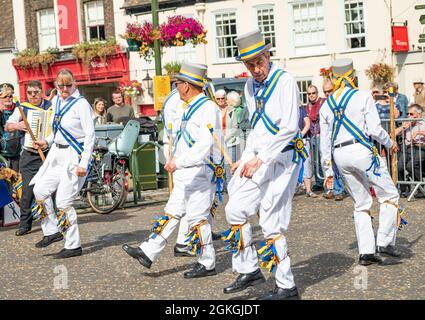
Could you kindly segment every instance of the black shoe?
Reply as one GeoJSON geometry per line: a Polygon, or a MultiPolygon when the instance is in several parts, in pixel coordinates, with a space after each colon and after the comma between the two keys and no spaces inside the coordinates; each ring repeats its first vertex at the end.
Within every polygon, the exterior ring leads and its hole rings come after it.
{"type": "Polygon", "coordinates": [[[196,253],[192,252],[187,245],[177,244],[174,247],[174,256],[177,257],[195,257],[196,255],[196,253]]]}
{"type": "Polygon", "coordinates": [[[410,196],[410,192],[404,191],[402,192],[400,192],[400,197],[403,198],[408,198],[410,196]]]}
{"type": "Polygon", "coordinates": [[[400,251],[395,248],[395,246],[389,245],[385,247],[381,246],[377,246],[377,253],[382,254],[388,255],[394,257],[400,257],[401,255],[400,251]]]}
{"type": "Polygon", "coordinates": [[[59,253],[54,256],[54,259],[63,259],[82,255],[82,249],[80,246],[79,248],[71,249],[62,249],[59,253]]]}
{"type": "Polygon", "coordinates": [[[274,290],[268,294],[262,297],[258,298],[258,300],[286,300],[291,298],[298,297],[298,291],[297,287],[293,286],[295,287],[288,289],[281,288],[276,286],[274,290]]]}
{"type": "Polygon", "coordinates": [[[263,283],[266,281],[260,269],[257,269],[256,271],[246,274],[241,274],[237,277],[236,281],[229,286],[223,289],[224,294],[225,293],[231,293],[238,292],[244,290],[250,286],[252,286],[258,284],[263,283]]]}
{"type": "Polygon", "coordinates": [[[212,240],[214,241],[221,240],[221,236],[222,237],[221,233],[218,233],[212,232],[212,240]]]}
{"type": "Polygon", "coordinates": [[[63,236],[62,233],[58,232],[56,233],[48,236],[44,236],[43,239],[35,244],[35,247],[40,248],[46,247],[55,242],[63,240],[63,236]]]}
{"type": "Polygon", "coordinates": [[[360,254],[359,260],[359,264],[365,266],[373,264],[380,264],[382,263],[382,259],[378,256],[374,254],[360,254]]]}
{"type": "Polygon", "coordinates": [[[187,272],[184,273],[184,278],[198,278],[202,277],[213,276],[217,274],[215,268],[210,270],[207,270],[205,266],[199,263],[197,263],[195,267],[191,270],[187,272]]]}
{"type": "Polygon", "coordinates": [[[138,260],[140,264],[141,264],[147,268],[150,268],[152,264],[152,262],[146,255],[139,247],[135,248],[132,247],[126,244],[125,243],[122,247],[123,250],[132,257],[138,260]]]}
{"type": "Polygon", "coordinates": [[[22,228],[24,229],[19,228],[15,233],[16,236],[21,236],[26,235],[31,233],[31,228],[22,228]]]}

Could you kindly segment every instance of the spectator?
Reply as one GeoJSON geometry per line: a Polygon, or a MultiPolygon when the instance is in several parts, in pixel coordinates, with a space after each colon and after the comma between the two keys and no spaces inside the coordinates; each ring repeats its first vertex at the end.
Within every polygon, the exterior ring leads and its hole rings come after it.
{"type": "Polygon", "coordinates": [[[119,119],[124,117],[135,118],[135,114],[133,108],[130,106],[124,104],[123,100],[123,96],[121,92],[119,91],[115,91],[112,95],[112,99],[114,103],[107,111],[107,113],[106,118],[107,122],[113,122],[118,123],[119,119]]]}
{"type": "Polygon", "coordinates": [[[8,164],[10,168],[17,172],[19,171],[19,161],[21,149],[21,135],[19,131],[13,132],[7,132],[4,128],[8,119],[12,115],[15,108],[16,107],[13,101],[14,87],[10,83],[0,84],[1,91],[0,94],[0,102],[1,106],[0,111],[0,153],[4,158],[8,160],[8,164]]]}
{"type": "MultiPolygon", "coordinates": [[[[418,104],[414,104],[408,108],[408,115],[409,119],[419,119],[416,121],[407,121],[402,123],[401,127],[397,128],[395,132],[396,135],[403,135],[406,148],[401,150],[398,163],[398,175],[404,178],[406,169],[410,176],[415,181],[419,181],[424,176],[420,169],[424,167],[425,151],[425,122],[423,119],[423,108],[418,104]]],[[[400,186],[401,196],[406,197],[408,196],[409,190],[408,185],[401,184],[400,186]]]]}
{"type": "MultiPolygon", "coordinates": [[[[390,99],[387,85],[386,84],[383,88],[383,94],[376,97],[377,99],[375,104],[380,118],[382,123],[382,120],[389,120],[390,118],[390,99]]],[[[399,118],[400,114],[399,106],[395,105],[395,111],[394,109],[395,114],[395,118],[399,118]]],[[[387,130],[388,132],[388,127],[387,130]]]]}
{"type": "Polygon", "coordinates": [[[105,124],[106,122],[106,107],[107,103],[105,99],[99,97],[94,100],[93,109],[93,117],[94,125],[105,124]]]}
{"type": "MultiPolygon", "coordinates": [[[[335,201],[342,201],[344,198],[345,193],[344,184],[342,179],[340,175],[339,175],[335,177],[334,182],[334,186],[333,190],[328,190],[323,196],[327,199],[335,199],[335,201]]],[[[333,92],[333,83],[329,80],[324,82],[323,87],[323,92],[326,98],[328,98],[333,92]]]]}
{"type": "Polygon", "coordinates": [[[227,129],[224,135],[225,143],[230,152],[230,156],[233,162],[239,160],[241,152],[240,151],[240,141],[238,125],[238,116],[237,112],[241,105],[241,99],[238,93],[234,91],[232,91],[227,94],[226,100],[227,108],[226,119],[227,129]]]}
{"type": "Polygon", "coordinates": [[[309,134],[311,127],[311,121],[307,114],[305,106],[300,106],[299,119],[299,128],[303,137],[303,141],[307,151],[308,155],[307,159],[303,162],[302,169],[300,172],[300,178],[304,183],[305,188],[307,197],[315,198],[319,197],[312,191],[312,178],[313,174],[312,170],[310,146],[310,138],[309,134]]]}
{"type": "Polygon", "coordinates": [[[418,104],[423,108],[425,108],[425,96],[424,83],[422,79],[415,79],[413,82],[413,84],[415,91],[410,100],[410,104],[418,104]]]}
{"type": "Polygon", "coordinates": [[[398,92],[399,88],[398,84],[394,82],[390,82],[385,85],[385,86],[388,91],[390,87],[394,87],[394,99],[396,106],[400,113],[400,117],[403,118],[407,118],[407,116],[409,101],[406,95],[402,94],[398,92]]]}
{"type": "MultiPolygon", "coordinates": [[[[306,111],[311,123],[310,129],[308,134],[311,140],[311,151],[319,155],[319,152],[315,152],[319,147],[320,143],[320,126],[319,111],[321,107],[326,100],[323,98],[319,98],[318,88],[314,85],[310,85],[307,89],[308,98],[308,102],[306,105],[306,111]]],[[[315,184],[312,188],[313,191],[323,190],[323,180],[319,176],[323,176],[322,170],[319,165],[319,172],[315,172],[315,184]]],[[[320,159],[318,159],[318,160],[320,164],[320,159]]]]}
{"type": "MultiPolygon", "coordinates": [[[[31,147],[24,146],[24,134],[26,131],[26,127],[21,115],[20,111],[16,108],[8,120],[5,129],[9,132],[20,132],[22,136],[21,141],[23,148],[20,158],[19,166],[22,177],[22,197],[20,201],[20,211],[21,211],[19,228],[14,235],[18,236],[22,236],[30,233],[32,226],[32,217],[31,206],[34,200],[33,187],[29,185],[31,181],[42,165],[42,161],[37,150],[31,147]]],[[[41,81],[29,81],[26,85],[26,91],[28,99],[26,103],[22,103],[22,110],[27,117],[28,111],[34,108],[39,108],[43,110],[51,110],[51,102],[43,98],[41,81]]],[[[47,156],[48,149],[43,151],[45,156],[47,156]]]]}
{"type": "Polygon", "coordinates": [[[375,102],[377,101],[378,94],[379,96],[381,92],[381,90],[376,86],[374,86],[371,91],[372,96],[375,102]]]}

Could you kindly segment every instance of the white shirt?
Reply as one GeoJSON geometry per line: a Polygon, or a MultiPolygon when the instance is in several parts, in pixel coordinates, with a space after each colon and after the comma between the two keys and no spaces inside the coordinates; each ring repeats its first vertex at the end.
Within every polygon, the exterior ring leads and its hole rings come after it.
{"type": "MultiPolygon", "coordinates": [[[[298,86],[295,80],[289,73],[285,72],[280,78],[270,98],[264,108],[266,114],[279,129],[278,133],[274,136],[266,127],[262,119],[259,119],[254,129],[250,131],[242,158],[244,161],[248,161],[256,156],[265,163],[270,163],[277,160],[281,152],[290,142],[295,136],[298,130],[299,105],[301,104],[298,86]]],[[[256,110],[256,106],[253,89],[253,78],[250,78],[245,85],[245,94],[250,120],[256,110]]],[[[266,80],[269,80],[277,68],[274,64],[272,67],[266,80]]],[[[261,94],[264,89],[260,89],[259,94],[261,94]]]]}
{"type": "MultiPolygon", "coordinates": [[[[214,141],[207,125],[211,124],[215,130],[216,135],[220,126],[218,122],[218,109],[215,103],[208,99],[198,110],[196,110],[186,124],[186,130],[195,142],[190,148],[182,136],[177,144],[174,156],[177,169],[192,167],[205,164],[204,159],[214,153],[214,141]]],[[[200,93],[189,102],[184,108],[185,114],[188,109],[200,99],[206,96],[202,93],[200,93]]],[[[177,129],[177,132],[180,128],[180,124],[177,129]]]]}
{"type": "Polygon", "coordinates": [[[171,134],[172,138],[172,141],[175,141],[176,134],[180,127],[181,119],[185,110],[184,106],[184,102],[181,98],[177,90],[175,88],[170,94],[167,98],[163,106],[163,112],[164,132],[163,139],[164,147],[163,149],[165,158],[168,160],[169,136],[168,127],[170,123],[172,126],[171,134]]]}
{"type": "MultiPolygon", "coordinates": [[[[361,131],[367,136],[371,137],[384,146],[390,148],[392,143],[388,134],[382,127],[378,112],[373,99],[369,92],[363,91],[357,91],[352,97],[345,110],[345,116],[361,131]]],[[[321,129],[320,146],[326,176],[333,176],[331,162],[332,156],[331,138],[334,119],[334,115],[326,101],[320,109],[320,131],[321,129]]],[[[334,144],[340,144],[354,139],[354,137],[342,124],[334,144]]],[[[336,101],[337,105],[349,88],[344,88],[344,89],[336,101]]],[[[335,93],[332,95],[335,97],[335,93]]]]}
{"type": "MultiPolygon", "coordinates": [[[[76,104],[72,106],[70,110],[62,117],[61,126],[67,131],[79,142],[83,144],[84,150],[81,155],[81,159],[79,165],[81,167],[87,167],[92,153],[95,141],[95,132],[92,117],[93,112],[91,106],[85,98],[81,98],[76,104]]],[[[47,143],[51,146],[53,142],[62,145],[68,145],[68,143],[65,139],[60,131],[58,130],[55,136],[53,132],[46,139],[47,143]]],[[[68,100],[64,101],[59,95],[53,98],[52,103],[53,111],[55,112],[58,105],[58,99],[60,99],[60,108],[63,108],[68,100]]],[[[73,98],[77,98],[81,96],[77,89],[72,95],[73,98]]],[[[51,119],[51,123],[53,126],[54,115],[51,119]]]]}

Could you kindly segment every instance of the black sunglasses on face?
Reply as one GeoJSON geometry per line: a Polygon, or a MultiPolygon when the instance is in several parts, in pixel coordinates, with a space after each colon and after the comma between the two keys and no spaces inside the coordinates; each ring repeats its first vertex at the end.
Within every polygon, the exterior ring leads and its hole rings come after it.
{"type": "Polygon", "coordinates": [[[308,95],[316,95],[318,93],[316,92],[310,92],[312,93],[308,93],[308,95]]]}
{"type": "Polygon", "coordinates": [[[61,89],[65,88],[64,87],[70,88],[74,85],[72,84],[57,84],[57,87],[61,89]]]}
{"type": "Polygon", "coordinates": [[[31,91],[33,90],[28,90],[27,93],[29,95],[37,95],[41,93],[41,91],[37,90],[31,91]]]}

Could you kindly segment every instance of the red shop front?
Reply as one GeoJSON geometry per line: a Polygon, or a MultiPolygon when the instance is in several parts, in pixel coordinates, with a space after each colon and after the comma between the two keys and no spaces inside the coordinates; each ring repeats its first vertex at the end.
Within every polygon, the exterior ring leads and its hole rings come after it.
{"type": "Polygon", "coordinates": [[[74,75],[76,79],[77,85],[82,94],[86,97],[88,101],[92,103],[95,97],[102,97],[110,103],[112,92],[118,87],[120,82],[130,81],[129,62],[128,53],[117,50],[116,54],[107,57],[106,61],[95,60],[91,62],[89,66],[83,64],[80,60],[70,59],[59,60],[50,66],[45,71],[41,68],[23,68],[16,65],[16,61],[13,59],[13,65],[17,72],[20,95],[21,99],[26,99],[25,84],[32,80],[37,80],[42,83],[44,92],[50,88],[54,88],[54,83],[56,76],[61,69],[69,69],[74,75]]]}

